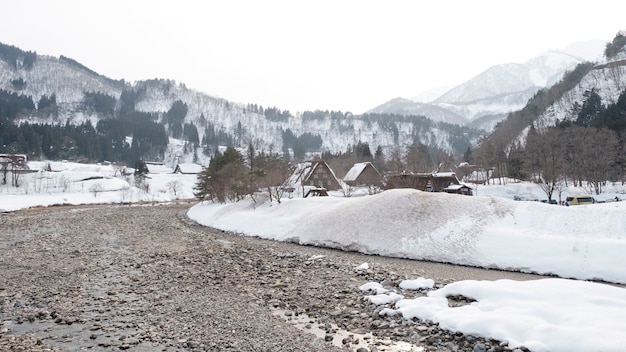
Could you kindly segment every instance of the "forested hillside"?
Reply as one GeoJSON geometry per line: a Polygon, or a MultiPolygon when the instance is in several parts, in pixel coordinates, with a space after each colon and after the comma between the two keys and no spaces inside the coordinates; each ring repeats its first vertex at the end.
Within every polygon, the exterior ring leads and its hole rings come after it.
{"type": "Polygon", "coordinates": [[[588,187],[590,192],[600,193],[607,181],[625,182],[626,161],[626,68],[625,33],[621,31],[605,49],[606,62],[598,64],[588,63],[578,65],[574,70],[566,74],[563,79],[549,89],[540,90],[522,110],[510,114],[507,119],[501,122],[491,135],[483,139],[473,153],[469,162],[494,167],[497,176],[537,181],[542,184],[549,198],[569,183],[588,187]]]}
{"type": "MultiPolygon", "coordinates": [[[[459,155],[484,135],[483,131],[447,123],[435,122],[422,116],[404,116],[389,114],[370,114],[359,116],[346,112],[320,110],[295,113],[274,107],[265,107],[250,103],[235,103],[189,89],[184,84],[165,79],[153,79],[131,83],[110,79],[67,57],[54,58],[20,50],[0,43],[0,153],[22,153],[33,159],[60,159],[94,161],[121,161],[131,165],[138,159],[164,162],[170,165],[180,162],[205,163],[222,145],[245,149],[252,146],[259,153],[285,156],[290,160],[301,160],[323,153],[329,157],[350,154],[356,145],[369,145],[371,155],[378,151],[390,159],[394,155],[405,155],[412,149],[421,148],[429,152],[429,168],[452,160],[454,155],[459,155]]],[[[410,161],[403,159],[404,166],[410,161]]]]}

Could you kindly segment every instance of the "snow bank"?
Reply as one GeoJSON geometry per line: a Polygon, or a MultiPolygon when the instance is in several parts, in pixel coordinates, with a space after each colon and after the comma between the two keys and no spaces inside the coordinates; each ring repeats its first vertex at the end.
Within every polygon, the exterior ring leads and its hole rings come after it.
{"type": "Polygon", "coordinates": [[[280,203],[264,203],[254,206],[250,201],[224,205],[204,203],[190,208],[188,215],[200,223],[208,226],[265,238],[358,251],[365,253],[468,265],[557,275],[562,277],[582,279],[600,279],[608,281],[626,283],[625,260],[621,253],[626,252],[626,205],[622,202],[573,207],[563,207],[536,202],[517,202],[495,197],[470,197],[405,189],[398,189],[367,197],[353,198],[322,197],[309,199],[287,199],[280,203]]]}

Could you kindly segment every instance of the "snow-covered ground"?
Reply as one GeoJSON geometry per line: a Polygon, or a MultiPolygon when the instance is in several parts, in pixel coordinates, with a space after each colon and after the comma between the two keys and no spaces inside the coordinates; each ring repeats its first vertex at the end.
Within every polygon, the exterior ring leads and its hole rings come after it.
{"type": "Polygon", "coordinates": [[[30,161],[29,168],[37,172],[19,175],[19,187],[11,187],[11,173],[7,179],[7,185],[0,185],[0,211],[12,211],[39,206],[96,204],[132,203],[143,202],[165,202],[193,198],[193,188],[197,179],[197,175],[191,174],[174,174],[172,169],[159,166],[154,168],[159,172],[163,171],[168,173],[149,173],[143,182],[137,182],[132,174],[127,176],[121,175],[121,170],[112,165],[85,164],[70,162],[44,162],[30,161]]]}
{"type": "MultiPolygon", "coordinates": [[[[479,186],[477,197],[470,197],[403,189],[387,191],[377,195],[351,198],[333,197],[286,199],[280,204],[243,202],[225,205],[207,203],[199,204],[189,210],[189,216],[204,225],[259,237],[354,250],[375,254],[550,274],[561,277],[526,282],[500,281],[460,281],[430,292],[428,296],[409,300],[394,292],[378,290],[375,295],[363,295],[374,304],[396,303],[392,308],[384,310],[383,314],[402,314],[407,320],[414,317],[438,322],[444,328],[508,341],[510,347],[525,346],[534,351],[626,351],[626,335],[622,334],[626,326],[626,289],[605,284],[579,280],[596,279],[626,284],[626,202],[609,202],[591,205],[566,207],[533,201],[512,201],[513,197],[542,200],[546,197],[537,186],[529,183],[515,183],[501,186],[479,186]],[[453,308],[448,306],[446,295],[463,295],[477,301],[465,306],[453,308]]],[[[611,200],[624,197],[623,186],[619,185],[601,196],[597,200],[611,200]]],[[[562,196],[585,192],[579,189],[571,189],[562,196]]]]}
{"type": "MultiPolygon", "coordinates": [[[[597,279],[620,284],[626,284],[626,208],[626,202],[615,202],[615,197],[626,200],[626,187],[619,184],[606,186],[605,193],[595,197],[601,204],[565,207],[534,201],[514,201],[513,198],[545,200],[545,196],[538,186],[528,183],[509,183],[505,185],[478,186],[475,197],[423,192],[405,189],[387,191],[376,195],[346,198],[341,196],[289,199],[283,198],[282,203],[268,202],[258,197],[256,203],[249,201],[228,204],[198,203],[187,212],[191,218],[204,225],[252,236],[361,251],[367,253],[548,274],[560,277],[524,282],[505,281],[459,281],[433,291],[426,297],[409,300],[394,292],[376,288],[374,296],[366,294],[377,283],[371,283],[364,290],[364,299],[382,304],[395,302],[383,314],[401,314],[408,319],[415,317],[439,322],[445,328],[509,341],[510,346],[526,346],[535,351],[626,351],[626,319],[626,292],[623,287],[583,280],[597,279]],[[448,307],[446,295],[463,295],[477,301],[461,307],[448,307]]],[[[0,185],[0,209],[10,211],[36,206],[59,204],[114,203],[145,201],[169,201],[192,198],[196,175],[150,174],[144,185],[135,185],[133,177],[119,176],[112,166],[54,163],[51,172],[39,172],[21,176],[22,185],[18,188],[0,185]]],[[[423,288],[428,279],[415,278],[403,286],[423,288]]],[[[585,194],[585,189],[568,188],[562,195],[585,194]]]]}

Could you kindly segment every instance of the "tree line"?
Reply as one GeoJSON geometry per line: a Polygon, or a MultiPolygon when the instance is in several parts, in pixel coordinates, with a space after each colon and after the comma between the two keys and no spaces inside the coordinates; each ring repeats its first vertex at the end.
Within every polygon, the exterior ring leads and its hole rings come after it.
{"type": "Polygon", "coordinates": [[[587,187],[589,191],[597,194],[601,193],[607,182],[625,182],[626,168],[626,91],[621,94],[616,103],[605,106],[595,88],[585,92],[582,104],[574,104],[572,116],[549,126],[539,126],[535,123],[530,124],[525,141],[497,143],[495,139],[486,139],[474,153],[466,154],[466,162],[493,166],[496,177],[536,181],[542,187],[549,200],[560,198],[561,192],[569,185],[587,187]]]}
{"type": "MultiPolygon", "coordinates": [[[[268,153],[256,150],[253,143],[249,143],[245,155],[233,147],[228,147],[224,152],[216,151],[209,165],[199,174],[195,188],[195,194],[198,199],[217,202],[236,201],[249,197],[254,200],[259,191],[265,190],[270,199],[280,202],[284,190],[281,187],[293,170],[295,166],[292,159],[285,155],[268,153]]],[[[393,148],[387,155],[379,145],[373,153],[368,143],[359,141],[355,146],[348,146],[347,151],[335,153],[327,152],[322,153],[320,157],[328,164],[338,177],[342,178],[354,164],[364,162],[371,162],[382,175],[386,172],[430,172],[438,170],[448,171],[454,167],[455,157],[439,149],[416,143],[402,147],[393,148]]]]}
{"type": "MultiPolygon", "coordinates": [[[[95,112],[102,117],[94,127],[89,120],[77,125],[70,124],[14,123],[19,118],[25,116],[51,117],[56,118],[58,111],[55,94],[48,96],[44,95],[40,98],[36,108],[32,97],[0,90],[0,153],[15,153],[26,154],[30,159],[71,160],[92,162],[97,161],[122,161],[129,165],[135,164],[136,159],[161,160],[169,142],[168,135],[164,125],[158,122],[158,114],[135,111],[134,107],[121,111],[116,111],[116,98],[104,94],[95,92],[84,92],[83,106],[86,110],[95,112]]],[[[198,143],[198,134],[194,127],[186,126],[185,135],[194,143],[198,143]]]]}

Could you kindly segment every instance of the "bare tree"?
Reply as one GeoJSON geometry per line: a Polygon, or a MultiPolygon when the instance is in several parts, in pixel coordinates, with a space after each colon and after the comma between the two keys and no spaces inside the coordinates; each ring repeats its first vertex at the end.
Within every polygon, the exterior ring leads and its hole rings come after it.
{"type": "Polygon", "coordinates": [[[526,153],[528,160],[529,172],[532,176],[533,180],[539,185],[546,195],[550,202],[555,191],[558,193],[563,186],[564,182],[563,173],[564,175],[564,168],[562,156],[563,152],[563,146],[559,138],[559,131],[554,128],[547,129],[542,133],[531,127],[531,129],[528,134],[526,146],[526,153]]]}
{"type": "Polygon", "coordinates": [[[2,174],[2,184],[5,185],[7,184],[7,177],[10,167],[11,163],[12,164],[10,159],[6,158],[0,158],[0,171],[2,174]]]}
{"type": "Polygon", "coordinates": [[[94,183],[89,189],[93,194],[96,198],[98,194],[103,191],[103,187],[101,183],[97,182],[98,183],[94,183]]]}
{"type": "Polygon", "coordinates": [[[405,165],[403,161],[402,152],[401,150],[397,145],[390,150],[389,157],[386,164],[389,171],[394,172],[401,172],[405,171],[405,165]]]}
{"type": "Polygon", "coordinates": [[[267,190],[271,201],[274,200],[280,204],[284,191],[282,186],[289,175],[290,170],[288,161],[283,158],[276,155],[271,155],[267,156],[262,154],[257,157],[257,170],[256,174],[259,188],[263,188],[267,190]]]}
{"type": "Polygon", "coordinates": [[[414,143],[406,147],[405,163],[407,171],[418,172],[428,172],[432,171],[434,167],[429,154],[428,149],[425,145],[418,143],[414,143]]]}
{"type": "Polygon", "coordinates": [[[583,175],[589,188],[597,195],[601,193],[606,183],[611,177],[613,173],[612,170],[614,166],[618,164],[618,160],[619,144],[616,132],[608,129],[585,128],[578,128],[579,131],[583,130],[586,136],[585,140],[580,157],[583,161],[583,175]]]}
{"type": "Polygon", "coordinates": [[[20,171],[24,169],[17,164],[12,162],[11,166],[12,182],[12,186],[17,187],[19,187],[19,180],[21,173],[20,171]]]}
{"type": "Polygon", "coordinates": [[[176,198],[182,187],[182,183],[180,181],[176,180],[175,181],[171,181],[166,184],[166,185],[172,194],[173,194],[176,198]]]}

